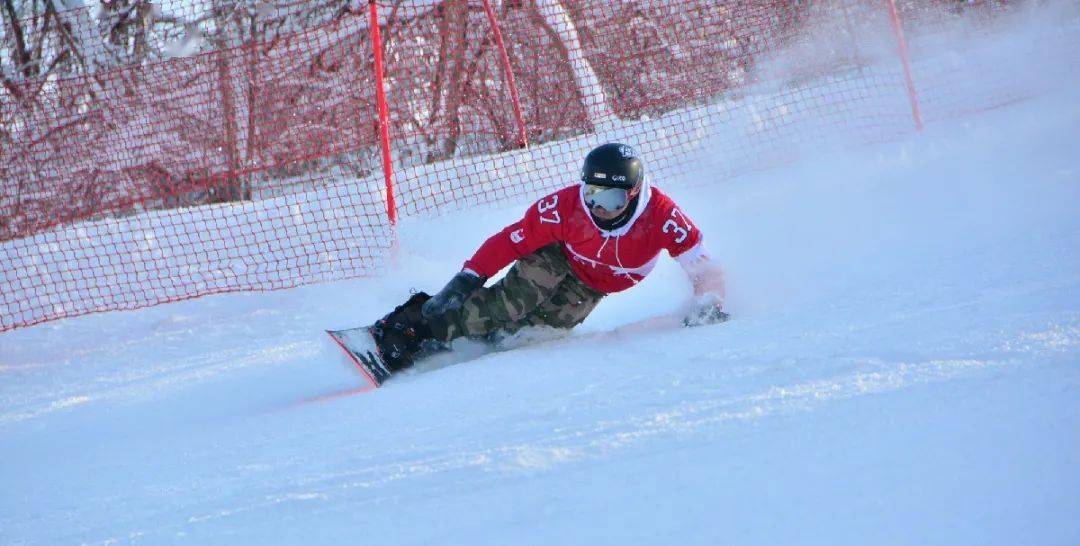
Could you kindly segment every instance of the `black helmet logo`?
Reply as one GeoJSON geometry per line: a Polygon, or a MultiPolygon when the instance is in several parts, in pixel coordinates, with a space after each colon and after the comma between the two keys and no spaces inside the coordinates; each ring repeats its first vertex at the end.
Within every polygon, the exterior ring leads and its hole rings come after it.
{"type": "Polygon", "coordinates": [[[629,158],[634,157],[637,155],[634,149],[627,145],[619,145],[619,152],[623,158],[629,158]]]}

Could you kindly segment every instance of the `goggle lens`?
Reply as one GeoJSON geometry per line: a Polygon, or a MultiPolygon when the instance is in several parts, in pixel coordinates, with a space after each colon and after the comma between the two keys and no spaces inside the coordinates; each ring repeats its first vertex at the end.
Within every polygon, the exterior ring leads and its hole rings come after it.
{"type": "Polygon", "coordinates": [[[591,208],[598,206],[610,212],[616,211],[626,206],[629,201],[629,191],[625,189],[605,186],[586,185],[584,193],[585,203],[591,208]]]}

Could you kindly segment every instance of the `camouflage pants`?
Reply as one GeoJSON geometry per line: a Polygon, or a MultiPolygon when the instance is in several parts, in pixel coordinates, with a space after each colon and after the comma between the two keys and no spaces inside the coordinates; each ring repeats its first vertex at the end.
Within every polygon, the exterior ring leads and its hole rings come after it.
{"type": "Polygon", "coordinates": [[[460,337],[486,337],[498,333],[513,333],[527,326],[546,326],[564,329],[572,328],[583,321],[605,295],[581,282],[572,272],[568,261],[558,244],[543,248],[517,261],[503,279],[488,287],[482,287],[466,300],[460,310],[448,313],[431,326],[434,334],[444,342],[460,337]]]}

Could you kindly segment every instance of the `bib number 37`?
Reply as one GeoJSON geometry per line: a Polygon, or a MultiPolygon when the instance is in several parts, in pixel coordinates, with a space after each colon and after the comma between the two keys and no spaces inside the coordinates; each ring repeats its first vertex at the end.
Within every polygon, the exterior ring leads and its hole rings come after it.
{"type": "Polygon", "coordinates": [[[556,210],[558,203],[558,195],[552,195],[549,200],[542,200],[538,202],[537,207],[539,214],[539,218],[542,223],[548,223],[557,224],[561,222],[561,218],[558,210],[556,210]]]}
{"type": "Polygon", "coordinates": [[[686,240],[693,228],[679,209],[673,208],[671,214],[672,218],[666,220],[662,227],[662,232],[666,234],[674,234],[675,243],[680,244],[686,240]]]}

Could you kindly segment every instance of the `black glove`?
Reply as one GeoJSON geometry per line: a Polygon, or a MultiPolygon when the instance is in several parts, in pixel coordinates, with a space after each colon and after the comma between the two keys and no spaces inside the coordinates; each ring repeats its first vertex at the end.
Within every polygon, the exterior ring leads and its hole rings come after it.
{"type": "Polygon", "coordinates": [[[429,320],[443,315],[448,312],[460,309],[466,299],[482,286],[486,279],[472,272],[463,270],[456,274],[443,289],[423,304],[421,311],[424,318],[429,320]]]}
{"type": "Polygon", "coordinates": [[[723,311],[723,301],[716,297],[707,295],[707,296],[696,297],[691,303],[683,321],[684,326],[689,327],[720,323],[726,321],[730,318],[728,314],[723,311]]]}

